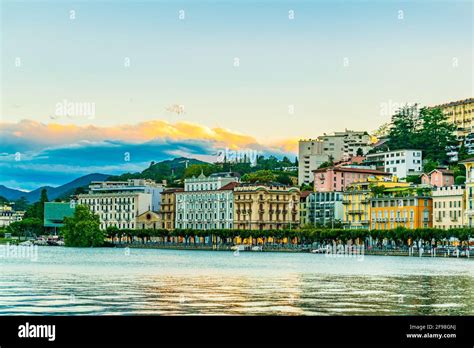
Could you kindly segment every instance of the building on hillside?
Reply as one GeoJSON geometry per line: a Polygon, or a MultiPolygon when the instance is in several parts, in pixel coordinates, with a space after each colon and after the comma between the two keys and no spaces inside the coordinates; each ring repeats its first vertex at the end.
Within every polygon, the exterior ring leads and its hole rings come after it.
{"type": "Polygon", "coordinates": [[[308,198],[312,191],[304,191],[300,192],[300,204],[299,208],[300,216],[300,224],[301,226],[305,226],[309,224],[308,215],[309,215],[308,206],[308,198]]]}
{"type": "Polygon", "coordinates": [[[136,221],[136,229],[160,229],[162,225],[161,216],[159,213],[151,211],[147,211],[137,216],[136,221]]]}
{"type": "Polygon", "coordinates": [[[322,141],[317,139],[311,139],[307,140],[299,140],[298,163],[298,185],[300,186],[303,184],[308,184],[314,179],[313,176],[312,171],[319,168],[320,165],[329,160],[329,155],[323,152],[324,145],[322,141]]]}
{"type": "Polygon", "coordinates": [[[234,189],[234,200],[235,204],[234,211],[234,225],[236,229],[260,230],[285,229],[298,228],[299,220],[300,192],[298,188],[284,185],[277,183],[262,184],[256,183],[244,183],[234,189]]]}
{"type": "Polygon", "coordinates": [[[370,228],[384,230],[402,227],[412,229],[433,227],[433,222],[432,217],[433,209],[431,193],[430,189],[423,189],[411,187],[398,187],[385,190],[383,193],[373,195],[370,200],[370,228]]]}
{"type": "Polygon", "coordinates": [[[434,187],[432,191],[433,207],[433,227],[442,229],[459,228],[463,227],[465,224],[465,186],[457,185],[455,186],[434,187]]]}
{"type": "Polygon", "coordinates": [[[466,170],[465,195],[465,223],[469,228],[474,227],[474,157],[472,157],[458,163],[465,165],[466,170]]]}
{"type": "Polygon", "coordinates": [[[354,182],[346,187],[342,194],[343,194],[343,224],[345,229],[370,229],[370,218],[371,208],[370,201],[377,189],[379,190],[397,187],[409,187],[410,183],[398,182],[394,177],[390,180],[386,177],[377,177],[369,177],[362,181],[354,182]]]}
{"type": "Polygon", "coordinates": [[[454,185],[454,172],[450,170],[443,168],[437,168],[428,173],[423,173],[421,176],[421,183],[426,185],[430,185],[434,187],[439,187],[450,186],[454,185]]]}
{"type": "Polygon", "coordinates": [[[235,173],[229,172],[227,173],[215,173],[207,177],[202,173],[196,178],[185,179],[184,191],[175,192],[176,200],[175,228],[180,229],[232,229],[234,218],[234,202],[233,193],[234,189],[239,183],[239,178],[235,173]]]}
{"type": "Polygon", "coordinates": [[[372,138],[367,132],[361,131],[356,131],[346,130],[343,132],[336,132],[330,135],[326,134],[315,139],[300,140],[298,156],[299,163],[298,170],[298,185],[309,184],[313,179],[312,172],[320,167],[320,165],[332,159],[335,162],[346,161],[350,161],[350,158],[357,158],[359,154],[365,155],[372,147],[372,138]]]}
{"type": "Polygon", "coordinates": [[[464,139],[468,134],[474,132],[474,124],[473,120],[474,116],[474,98],[470,98],[462,100],[456,101],[434,106],[432,108],[440,108],[443,113],[448,121],[452,124],[456,125],[456,129],[455,133],[457,137],[460,141],[464,139]]]}
{"type": "Polygon", "coordinates": [[[0,206],[0,228],[9,226],[10,224],[14,222],[20,221],[22,220],[25,213],[24,211],[15,211],[11,205],[5,205],[7,204],[0,206]]]}
{"type": "Polygon", "coordinates": [[[369,154],[366,155],[365,163],[373,165],[379,170],[381,170],[396,176],[399,178],[403,179],[411,175],[420,175],[422,171],[422,150],[404,149],[403,150],[399,150],[369,154]]]}
{"type": "Polygon", "coordinates": [[[89,187],[89,192],[86,194],[81,194],[77,195],[77,203],[83,205],[87,205],[93,213],[98,215],[100,219],[100,228],[104,230],[108,227],[115,227],[121,229],[137,229],[136,218],[147,211],[153,211],[153,209],[159,209],[160,204],[156,200],[161,200],[160,196],[162,189],[161,184],[154,184],[154,182],[147,180],[130,180],[126,182],[93,182],[89,187]]]}
{"type": "Polygon", "coordinates": [[[332,227],[336,223],[341,223],[343,219],[343,206],[342,202],[343,196],[342,192],[331,191],[333,192],[312,192],[307,199],[308,219],[310,224],[317,226],[332,227]]]}
{"type": "Polygon", "coordinates": [[[347,186],[355,182],[363,181],[370,177],[385,177],[388,181],[392,174],[371,169],[367,169],[351,167],[329,167],[318,169],[313,171],[314,175],[314,192],[320,192],[343,191],[347,186]]]}
{"type": "Polygon", "coordinates": [[[51,234],[57,235],[60,229],[64,224],[64,218],[73,216],[75,211],[75,203],[73,202],[63,203],[65,202],[44,202],[44,223],[45,231],[51,234]]]}
{"type": "Polygon", "coordinates": [[[176,192],[182,192],[185,190],[182,188],[169,188],[162,191],[161,196],[161,218],[162,224],[161,228],[169,230],[175,230],[176,210],[176,192]]]}

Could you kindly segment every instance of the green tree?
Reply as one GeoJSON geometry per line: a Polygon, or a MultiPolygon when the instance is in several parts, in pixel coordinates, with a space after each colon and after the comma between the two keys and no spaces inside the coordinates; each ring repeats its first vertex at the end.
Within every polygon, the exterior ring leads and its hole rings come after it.
{"type": "Polygon", "coordinates": [[[14,222],[10,224],[7,228],[7,232],[11,232],[13,236],[18,236],[21,241],[21,237],[35,237],[39,235],[43,232],[43,221],[37,218],[24,218],[23,220],[14,222]]]}
{"type": "Polygon", "coordinates": [[[447,164],[449,160],[447,153],[448,149],[455,147],[458,144],[454,133],[456,129],[455,125],[450,123],[439,108],[422,108],[420,111],[420,118],[422,126],[417,134],[417,147],[423,151],[423,158],[431,160],[443,164],[447,164]]]}
{"type": "Polygon", "coordinates": [[[28,209],[25,214],[25,217],[30,218],[37,218],[41,220],[42,222],[44,219],[44,203],[49,201],[47,194],[47,190],[46,189],[42,189],[41,193],[40,200],[29,206],[28,209]]]}
{"type": "Polygon", "coordinates": [[[241,180],[244,182],[257,183],[268,183],[276,180],[276,176],[269,170],[260,170],[253,173],[249,173],[242,176],[241,180]]]}
{"type": "Polygon", "coordinates": [[[420,124],[417,103],[411,106],[407,105],[399,109],[392,117],[392,126],[389,131],[389,140],[386,145],[392,150],[412,148],[416,149],[418,145],[417,138],[417,134],[420,124]]]}
{"type": "Polygon", "coordinates": [[[14,201],[14,209],[17,211],[25,211],[28,209],[29,205],[29,204],[25,197],[23,196],[18,199],[14,201]]]}
{"type": "Polygon", "coordinates": [[[358,148],[356,154],[358,156],[364,156],[364,154],[362,148],[358,148]]]}
{"type": "Polygon", "coordinates": [[[455,179],[455,185],[464,185],[466,180],[466,177],[464,176],[457,176],[455,179]]]}
{"type": "Polygon", "coordinates": [[[100,229],[100,223],[99,216],[92,213],[87,206],[82,205],[78,205],[75,210],[73,217],[66,217],[64,220],[64,226],[60,229],[64,237],[65,245],[73,247],[97,247],[103,245],[106,233],[100,229]]]}

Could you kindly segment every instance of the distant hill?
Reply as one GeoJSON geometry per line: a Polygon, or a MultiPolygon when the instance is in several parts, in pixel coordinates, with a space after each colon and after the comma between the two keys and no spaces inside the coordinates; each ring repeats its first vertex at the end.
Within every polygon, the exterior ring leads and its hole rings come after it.
{"type": "Polygon", "coordinates": [[[187,166],[198,164],[208,164],[208,163],[196,159],[181,157],[170,160],[161,161],[156,163],[152,162],[149,167],[141,172],[133,173],[127,173],[117,176],[111,176],[108,180],[122,180],[142,178],[143,179],[149,179],[153,180],[157,182],[161,182],[166,179],[168,183],[172,183],[174,180],[181,179],[187,166]]]}
{"type": "Polygon", "coordinates": [[[99,181],[106,180],[110,175],[95,173],[83,176],[63,185],[56,187],[46,186],[40,187],[30,192],[26,192],[14,189],[9,188],[3,185],[0,185],[0,196],[4,197],[11,201],[16,200],[24,196],[28,202],[32,203],[38,201],[40,197],[42,189],[47,189],[48,199],[53,200],[59,197],[65,196],[73,193],[76,188],[89,185],[93,181],[99,181]]]}

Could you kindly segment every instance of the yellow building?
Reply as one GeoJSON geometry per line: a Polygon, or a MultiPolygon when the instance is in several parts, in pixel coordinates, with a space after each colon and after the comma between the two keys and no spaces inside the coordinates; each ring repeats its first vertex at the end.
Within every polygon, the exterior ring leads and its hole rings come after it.
{"type": "Polygon", "coordinates": [[[473,195],[474,187],[474,157],[472,157],[458,163],[465,165],[466,171],[465,194],[465,218],[464,222],[469,227],[474,227],[474,199],[473,195]]]}
{"type": "Polygon", "coordinates": [[[370,201],[370,228],[384,230],[402,227],[411,229],[432,227],[433,223],[432,219],[433,207],[432,203],[431,190],[426,188],[401,187],[387,189],[382,193],[375,194],[370,201]]]}
{"type": "Polygon", "coordinates": [[[285,229],[290,228],[298,228],[299,222],[300,190],[296,187],[292,187],[276,183],[268,184],[242,184],[234,188],[234,228],[238,229],[257,230],[285,229]]]}
{"type": "Polygon", "coordinates": [[[161,218],[161,227],[168,230],[175,230],[176,205],[176,192],[181,192],[184,190],[181,188],[168,188],[161,193],[161,204],[160,208],[161,218]]]}
{"type": "Polygon", "coordinates": [[[344,228],[349,229],[369,229],[371,212],[370,200],[373,196],[375,187],[383,188],[404,187],[408,187],[409,183],[398,182],[397,177],[390,179],[379,177],[373,177],[363,181],[355,182],[347,186],[343,194],[343,220],[344,228]]]}
{"type": "Polygon", "coordinates": [[[434,106],[433,108],[440,108],[450,123],[455,124],[457,128],[456,131],[456,135],[459,139],[463,138],[470,133],[474,131],[474,124],[473,120],[474,114],[474,98],[468,98],[468,99],[452,102],[434,106]]]}

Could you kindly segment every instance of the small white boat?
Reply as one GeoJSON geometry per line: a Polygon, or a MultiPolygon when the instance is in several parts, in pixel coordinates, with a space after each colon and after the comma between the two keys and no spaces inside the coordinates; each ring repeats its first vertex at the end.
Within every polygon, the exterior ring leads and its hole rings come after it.
{"type": "Polygon", "coordinates": [[[30,246],[34,244],[30,241],[25,241],[21,243],[19,243],[19,245],[24,246],[30,246]]]}
{"type": "Polygon", "coordinates": [[[253,246],[251,249],[251,251],[262,251],[262,246],[253,246]]]}

